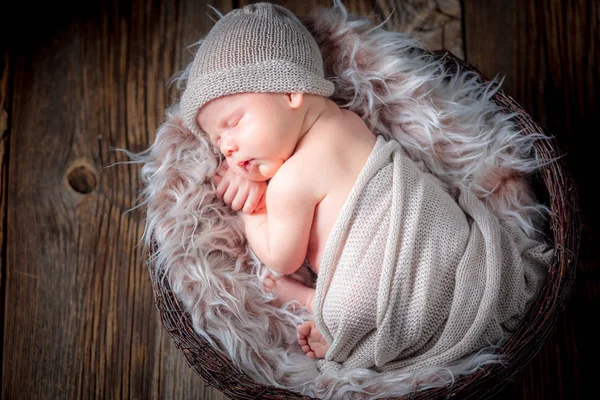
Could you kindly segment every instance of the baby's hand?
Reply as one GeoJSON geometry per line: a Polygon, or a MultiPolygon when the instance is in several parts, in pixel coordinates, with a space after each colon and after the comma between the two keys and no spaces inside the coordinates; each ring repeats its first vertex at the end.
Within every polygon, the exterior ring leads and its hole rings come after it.
{"type": "Polygon", "coordinates": [[[247,214],[251,214],[265,207],[265,194],[267,186],[267,182],[257,182],[246,179],[238,175],[228,168],[227,164],[225,161],[216,173],[213,178],[216,188],[217,196],[221,199],[235,211],[241,210],[247,214]]]}

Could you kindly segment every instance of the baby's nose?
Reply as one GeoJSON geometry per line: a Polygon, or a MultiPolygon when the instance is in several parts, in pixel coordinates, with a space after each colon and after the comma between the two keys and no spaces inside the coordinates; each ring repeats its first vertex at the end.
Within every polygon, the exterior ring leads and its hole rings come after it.
{"type": "Polygon", "coordinates": [[[223,154],[227,157],[231,156],[232,153],[238,150],[236,145],[231,139],[227,138],[222,138],[221,143],[221,147],[220,149],[223,154]]]}

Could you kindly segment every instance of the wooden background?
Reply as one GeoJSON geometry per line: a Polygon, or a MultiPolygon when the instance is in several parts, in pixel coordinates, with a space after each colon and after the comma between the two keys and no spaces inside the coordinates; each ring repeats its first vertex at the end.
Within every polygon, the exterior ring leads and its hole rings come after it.
{"type": "MultiPolygon", "coordinates": [[[[2,399],[222,399],[223,395],[207,386],[194,374],[161,326],[153,302],[150,281],[138,243],[143,230],[143,213],[126,211],[135,205],[139,190],[139,165],[108,166],[127,157],[111,149],[144,150],[151,144],[166,107],[175,100],[176,92],[168,87],[168,79],[194,56],[186,47],[201,37],[211,26],[205,2],[191,0],[169,1],[90,0],[71,4],[58,2],[14,2],[2,6],[0,53],[0,225],[1,252],[0,309],[0,391],[2,399]]],[[[565,150],[580,193],[584,226],[576,286],[562,318],[543,348],[518,379],[503,391],[500,398],[545,399],[597,398],[599,330],[597,324],[600,294],[599,215],[594,192],[598,183],[598,153],[591,144],[599,134],[600,3],[594,0],[463,0],[345,0],[348,9],[381,20],[397,5],[387,29],[415,30],[433,49],[444,45],[491,77],[498,73],[506,76],[504,90],[518,100],[538,121],[556,135],[565,150]]],[[[301,15],[330,2],[313,0],[304,2],[280,1],[301,15]]],[[[210,1],[223,13],[246,2],[210,1]]]]}

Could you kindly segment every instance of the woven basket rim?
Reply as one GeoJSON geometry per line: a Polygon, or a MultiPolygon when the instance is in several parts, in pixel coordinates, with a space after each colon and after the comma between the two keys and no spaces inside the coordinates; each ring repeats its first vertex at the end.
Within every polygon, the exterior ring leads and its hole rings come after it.
{"type": "MultiPolygon", "coordinates": [[[[488,398],[498,393],[509,381],[513,380],[540,350],[561,316],[574,283],[581,232],[581,225],[576,188],[565,163],[560,159],[543,167],[539,175],[545,187],[550,209],[550,222],[549,231],[554,240],[554,255],[549,267],[548,278],[541,292],[518,328],[499,349],[499,353],[507,356],[505,363],[486,365],[473,374],[458,377],[453,385],[420,391],[410,395],[411,399],[439,399],[451,396],[472,396],[476,398],[488,398]]],[[[203,338],[195,333],[190,316],[171,290],[167,279],[158,279],[156,273],[152,255],[155,251],[155,244],[148,249],[148,267],[152,281],[155,305],[160,314],[162,323],[176,345],[183,353],[189,365],[207,383],[234,399],[278,398],[295,399],[310,399],[300,394],[257,383],[241,371],[220,351],[214,348],[203,338]]],[[[540,156],[546,159],[556,159],[561,153],[557,141],[541,126],[510,96],[499,90],[492,99],[507,112],[516,114],[515,121],[526,134],[542,133],[549,136],[549,140],[536,141],[535,145],[540,156]]],[[[460,59],[447,50],[427,52],[443,60],[450,71],[458,68],[475,72],[485,82],[491,81],[473,66],[460,59]]]]}

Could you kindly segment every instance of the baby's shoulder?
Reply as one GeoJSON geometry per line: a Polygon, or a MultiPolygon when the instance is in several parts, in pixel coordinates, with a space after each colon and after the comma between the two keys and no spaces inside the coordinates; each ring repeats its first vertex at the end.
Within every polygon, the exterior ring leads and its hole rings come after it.
{"type": "Polygon", "coordinates": [[[297,191],[310,192],[310,196],[316,198],[323,198],[327,193],[324,183],[327,182],[327,173],[331,168],[327,155],[330,151],[321,143],[312,143],[296,151],[280,168],[270,184],[281,184],[288,185],[293,182],[297,191]]]}
{"type": "Polygon", "coordinates": [[[326,196],[329,192],[329,188],[331,181],[330,173],[334,169],[335,157],[332,157],[336,150],[332,145],[332,141],[327,134],[318,137],[308,138],[298,145],[294,153],[281,167],[268,185],[274,184],[278,186],[283,185],[287,187],[291,184],[295,186],[295,191],[300,192],[304,195],[308,195],[318,201],[326,196]]]}
{"type": "Polygon", "coordinates": [[[333,118],[312,128],[299,143],[293,155],[283,165],[277,173],[279,181],[295,182],[305,186],[301,190],[308,190],[313,192],[316,197],[323,198],[336,189],[341,185],[346,186],[351,179],[357,176],[374,145],[375,137],[366,127],[359,116],[348,111],[340,113],[339,118],[333,118]]]}

